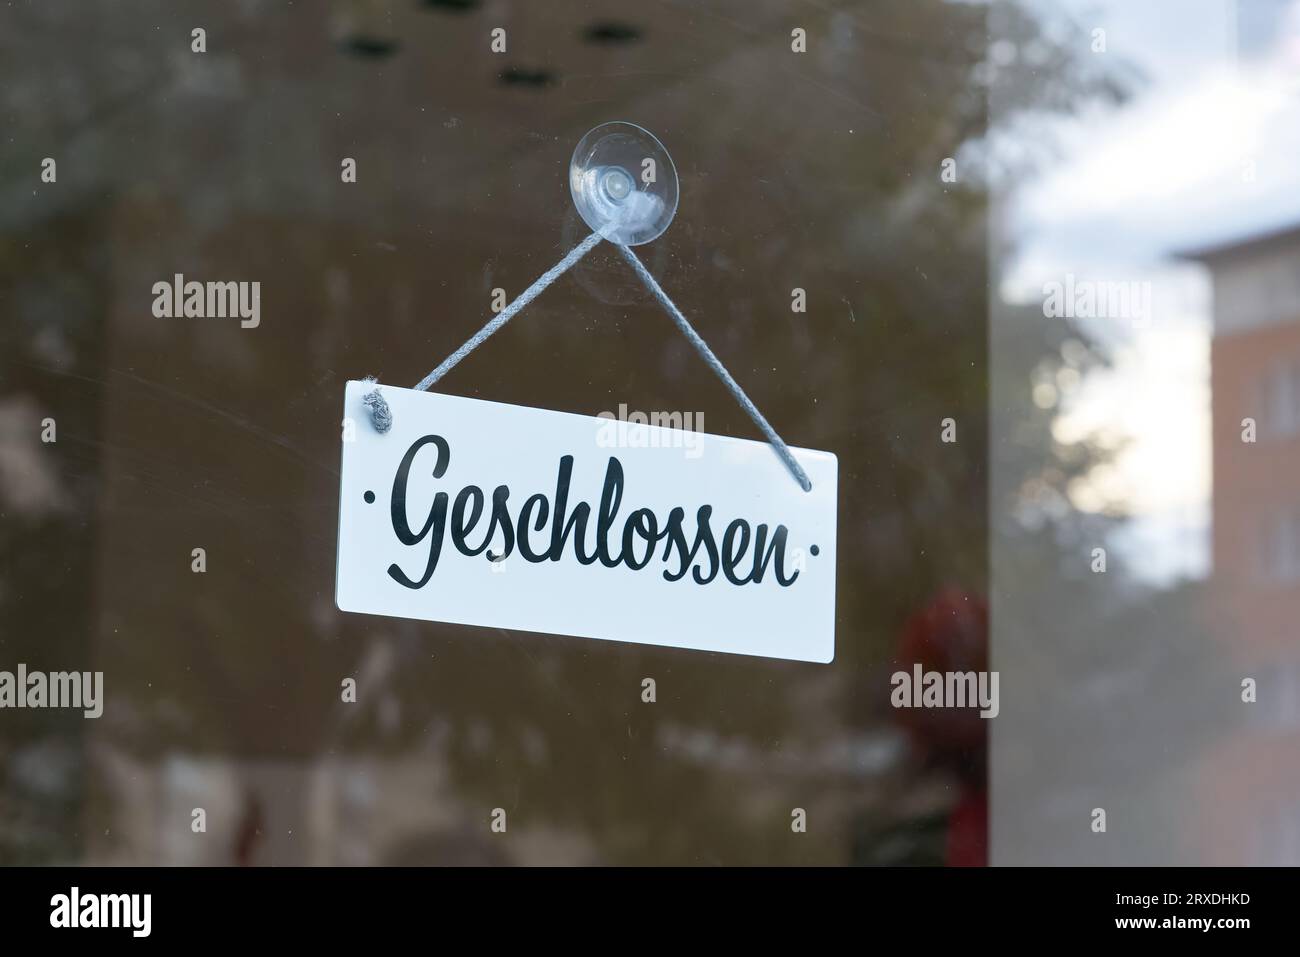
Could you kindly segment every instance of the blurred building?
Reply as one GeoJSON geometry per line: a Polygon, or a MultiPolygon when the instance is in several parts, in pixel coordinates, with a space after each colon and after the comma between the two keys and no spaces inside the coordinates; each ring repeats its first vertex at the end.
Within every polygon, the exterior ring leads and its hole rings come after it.
{"type": "Polygon", "coordinates": [[[1209,863],[1300,864],[1300,649],[1296,643],[1296,624],[1300,619],[1300,411],[1300,226],[1193,251],[1185,255],[1210,269],[1214,293],[1211,366],[1213,449],[1213,590],[1219,630],[1243,681],[1251,677],[1257,684],[1257,702],[1245,706],[1243,726],[1212,751],[1204,766],[1207,820],[1203,832],[1211,843],[1209,863]],[[1214,809],[1234,808],[1236,821],[1226,821],[1214,809]]]}

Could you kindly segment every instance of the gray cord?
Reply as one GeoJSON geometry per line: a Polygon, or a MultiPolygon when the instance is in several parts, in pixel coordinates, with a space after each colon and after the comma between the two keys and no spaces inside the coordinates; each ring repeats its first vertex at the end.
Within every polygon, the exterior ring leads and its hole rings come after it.
{"type": "MultiPolygon", "coordinates": [[[[671,316],[681,331],[763,433],[805,492],[811,491],[812,483],[785,443],[639,259],[627,245],[614,243],[660,304],[671,316]]],[[[503,326],[566,271],[580,260],[605,237],[601,232],[594,232],[543,275],[416,385],[414,390],[425,391],[503,326]]],[[[392,414],[377,387],[362,397],[377,431],[385,434],[392,426],[392,414]]],[[[373,376],[365,380],[374,383],[373,376]]]]}
{"type": "Polygon", "coordinates": [[[763,433],[805,492],[811,491],[812,485],[806,473],[794,457],[785,443],[666,293],[629,246],[618,244],[618,248],[662,306],[674,320],[681,331],[763,433]]]}
{"type": "Polygon", "coordinates": [[[382,434],[388,432],[392,425],[392,417],[390,409],[379,391],[376,376],[367,376],[363,381],[376,384],[376,388],[362,397],[363,404],[367,406],[376,431],[382,434]]]}
{"type": "Polygon", "coordinates": [[[553,267],[537,279],[534,283],[432,371],[413,388],[418,391],[425,391],[497,331],[565,272],[580,260],[601,241],[602,237],[599,231],[591,234],[553,267]]]}

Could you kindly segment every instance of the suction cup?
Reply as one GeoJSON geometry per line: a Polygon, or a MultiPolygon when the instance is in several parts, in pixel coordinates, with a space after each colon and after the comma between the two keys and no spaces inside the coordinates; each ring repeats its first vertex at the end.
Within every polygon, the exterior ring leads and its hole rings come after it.
{"type": "Polygon", "coordinates": [[[610,122],[592,129],[581,139],[572,156],[569,172],[571,195],[581,217],[593,231],[601,232],[609,241],[631,246],[651,242],[664,232],[674,217],[679,197],[678,177],[671,157],[657,138],[641,127],[625,122],[610,122]]]}

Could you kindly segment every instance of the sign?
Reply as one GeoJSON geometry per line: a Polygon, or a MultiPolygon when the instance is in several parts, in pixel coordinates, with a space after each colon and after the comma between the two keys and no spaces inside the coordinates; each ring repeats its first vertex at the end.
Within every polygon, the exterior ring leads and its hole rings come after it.
{"type": "Polygon", "coordinates": [[[362,398],[374,385],[352,380],[345,389],[336,601],[342,611],[825,663],[834,656],[837,460],[830,452],[791,449],[813,484],[805,493],[767,443],[637,422],[644,416],[592,417],[384,386],[381,391],[393,415],[392,430],[380,435],[372,426],[362,398]]]}

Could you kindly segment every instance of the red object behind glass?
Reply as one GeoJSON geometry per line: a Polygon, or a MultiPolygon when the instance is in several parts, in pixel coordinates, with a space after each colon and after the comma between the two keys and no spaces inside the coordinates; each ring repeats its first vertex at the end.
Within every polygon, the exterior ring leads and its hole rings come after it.
{"type": "MultiPolygon", "coordinates": [[[[986,787],[987,741],[987,719],[979,717],[979,708],[899,708],[899,716],[918,749],[933,763],[956,774],[963,794],[949,816],[944,861],[951,866],[984,866],[987,862],[987,827],[988,813],[986,787]]],[[[902,630],[896,662],[899,669],[911,672],[914,665],[919,664],[923,672],[983,672],[988,670],[988,610],[984,597],[949,585],[940,591],[927,605],[908,619],[902,630]]]]}

